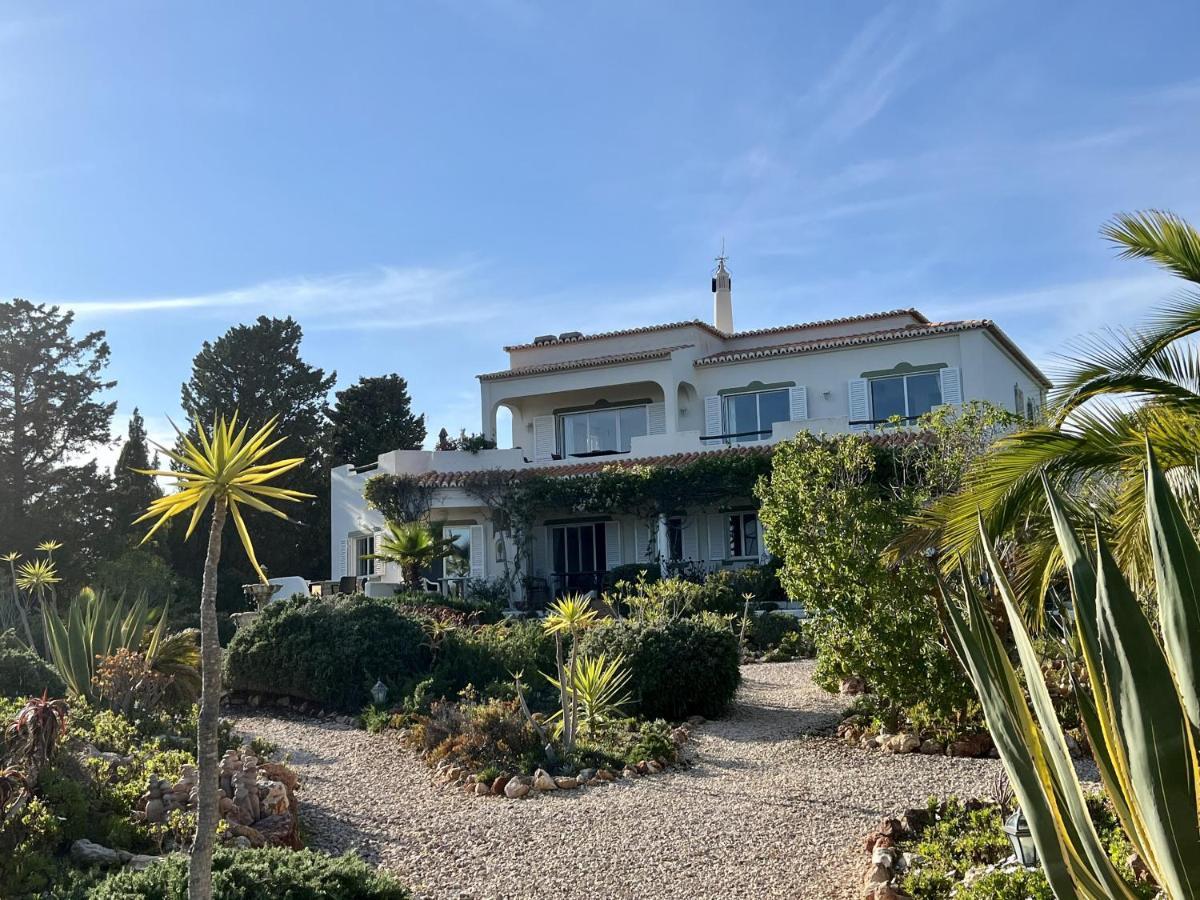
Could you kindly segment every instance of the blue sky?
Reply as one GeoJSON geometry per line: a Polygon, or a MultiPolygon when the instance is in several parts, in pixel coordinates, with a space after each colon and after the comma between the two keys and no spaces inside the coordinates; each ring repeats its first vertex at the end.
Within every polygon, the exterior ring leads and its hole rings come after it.
{"type": "Polygon", "coordinates": [[[1200,3],[1174,2],[616,3],[557,4],[507,0],[447,0],[425,3],[2,4],[0,10],[0,292],[74,307],[83,326],[108,330],[121,418],[137,404],[160,436],[201,341],[260,314],[293,314],[305,329],[304,355],[348,384],[363,374],[401,373],[432,428],[479,428],[477,373],[504,367],[501,346],[544,332],[595,330],[710,316],[709,270],[724,238],[732,261],[736,325],[747,328],[914,305],[935,318],[993,317],[1041,363],[1080,331],[1134,320],[1173,286],[1144,264],[1117,261],[1096,231],[1115,211],[1163,206],[1200,221],[1200,61],[1200,3]]]}

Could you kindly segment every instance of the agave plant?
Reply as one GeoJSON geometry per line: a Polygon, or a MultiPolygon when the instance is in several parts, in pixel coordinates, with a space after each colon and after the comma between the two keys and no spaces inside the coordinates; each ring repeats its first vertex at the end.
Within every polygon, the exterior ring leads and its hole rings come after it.
{"type": "MultiPolygon", "coordinates": [[[[94,700],[93,680],[97,663],[121,649],[143,653],[151,667],[160,657],[177,668],[172,674],[184,675],[185,682],[195,682],[194,661],[190,678],[177,669],[185,637],[175,638],[170,646],[171,657],[163,656],[166,634],[167,611],[151,608],[144,593],[127,608],[121,599],[110,600],[103,594],[84,587],[71,602],[64,619],[50,604],[42,609],[48,653],[52,662],[66,683],[71,694],[94,700]]],[[[191,637],[192,659],[195,659],[194,641],[191,637]]]]}
{"type": "Polygon", "coordinates": [[[580,697],[571,687],[575,682],[579,639],[583,631],[595,624],[598,617],[585,595],[575,594],[562,597],[551,605],[543,622],[544,630],[555,637],[557,679],[550,679],[559,690],[561,726],[557,731],[562,737],[564,748],[568,754],[573,750],[577,731],[580,697]],[[570,638],[569,654],[564,652],[564,638],[570,638]]]}
{"type": "Polygon", "coordinates": [[[963,491],[940,498],[920,512],[891,550],[899,557],[939,548],[949,575],[961,556],[982,563],[975,516],[981,512],[992,536],[1005,537],[1016,531],[1022,539],[1014,583],[1025,607],[1027,622],[1036,631],[1044,621],[1044,597],[1064,564],[1042,487],[1045,475],[1063,496],[1063,504],[1074,519],[1088,514],[1090,507],[1101,510],[1101,527],[1132,587],[1141,594],[1153,588],[1154,570],[1144,515],[1143,443],[1148,435],[1192,526],[1200,525],[1200,479],[1195,478],[1200,432],[1200,347],[1192,339],[1200,330],[1200,232],[1179,217],[1163,211],[1118,215],[1102,232],[1124,257],[1148,260],[1185,281],[1187,290],[1162,306],[1138,329],[1100,334],[1085,341],[1064,359],[1045,424],[1004,437],[965,473],[963,491]]]}
{"type": "MultiPolygon", "coordinates": [[[[1107,793],[1133,847],[1166,895],[1174,900],[1200,897],[1200,826],[1197,819],[1197,782],[1200,765],[1195,738],[1200,721],[1200,556],[1200,551],[1151,449],[1147,445],[1143,493],[1162,640],[1139,605],[1098,526],[1092,562],[1070,525],[1066,509],[1047,478],[1043,482],[1048,508],[1069,577],[1075,605],[1075,630],[1091,690],[1079,683],[1074,686],[1081,719],[1107,793]]],[[[999,563],[981,518],[979,522],[981,545],[1006,614],[1029,693],[1028,704],[1012,662],[969,579],[963,576],[964,606],[946,602],[951,640],[979,693],[987,721],[1030,828],[1051,887],[1058,898],[1131,898],[1136,896],[1117,874],[1090,821],[1076,774],[1013,589],[999,563]]]]}
{"type": "MultiPolygon", "coordinates": [[[[616,717],[631,698],[628,693],[622,693],[628,685],[632,674],[625,666],[626,659],[621,654],[609,660],[604,654],[593,657],[582,655],[568,668],[566,690],[577,703],[582,717],[581,723],[589,736],[594,736],[597,726],[616,717]]],[[[562,709],[550,717],[555,726],[555,736],[561,735],[565,724],[562,709]]],[[[546,674],[547,680],[561,691],[564,685],[558,680],[546,674]]]]}

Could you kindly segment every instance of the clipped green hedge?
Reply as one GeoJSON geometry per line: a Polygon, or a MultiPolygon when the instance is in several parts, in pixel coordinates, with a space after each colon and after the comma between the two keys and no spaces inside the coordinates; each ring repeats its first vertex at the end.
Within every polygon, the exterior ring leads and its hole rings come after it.
{"type": "Polygon", "coordinates": [[[555,672],[554,637],[547,635],[540,621],[513,621],[450,632],[440,643],[427,692],[428,696],[454,699],[469,683],[485,696],[508,698],[516,695],[512,687],[514,673],[521,673],[528,688],[528,700],[533,707],[548,710],[557,698],[557,693],[541,674],[555,672]]]}
{"type": "Polygon", "coordinates": [[[51,697],[65,697],[66,686],[56,671],[23,643],[10,629],[0,635],[0,697],[19,697],[40,696],[44,691],[51,697]]]}
{"type": "Polygon", "coordinates": [[[224,679],[226,689],[287,695],[348,712],[358,712],[370,699],[370,688],[380,678],[396,697],[410,691],[415,680],[430,669],[430,648],[421,624],[390,599],[374,599],[358,595],[332,598],[304,597],[271,603],[251,625],[238,631],[225,652],[224,679]]]}
{"type": "MultiPolygon", "coordinates": [[[[278,847],[249,851],[216,850],[212,870],[212,893],[214,900],[374,900],[407,900],[412,896],[392,876],[377,871],[353,854],[333,858],[313,851],[295,851],[278,847]]],[[[187,900],[187,856],[173,855],[141,872],[125,870],[106,879],[89,892],[89,900],[187,900]]]]}
{"type": "Polygon", "coordinates": [[[738,640],[727,627],[701,619],[684,619],[666,624],[643,625],[630,621],[609,621],[590,630],[583,637],[582,651],[589,654],[625,655],[631,670],[630,688],[639,714],[647,718],[681,719],[690,715],[716,716],[720,714],[733,697],[740,682],[738,640]]]}

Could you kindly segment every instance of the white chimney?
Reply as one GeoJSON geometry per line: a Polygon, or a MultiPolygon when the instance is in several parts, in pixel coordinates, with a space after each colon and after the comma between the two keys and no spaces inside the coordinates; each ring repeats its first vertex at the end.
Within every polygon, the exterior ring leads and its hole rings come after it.
{"type": "Polygon", "coordinates": [[[714,303],[713,324],[716,329],[724,333],[729,334],[734,332],[731,292],[731,277],[725,266],[726,256],[717,257],[718,267],[712,279],[712,289],[714,296],[714,303]]]}

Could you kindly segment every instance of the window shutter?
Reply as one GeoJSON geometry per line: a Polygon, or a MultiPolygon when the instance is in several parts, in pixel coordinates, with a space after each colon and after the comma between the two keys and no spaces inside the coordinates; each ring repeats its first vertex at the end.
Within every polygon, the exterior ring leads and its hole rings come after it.
{"type": "MultiPolygon", "coordinates": [[[[709,435],[723,435],[721,404],[721,397],[713,395],[704,397],[704,417],[705,423],[704,434],[709,435]]],[[[704,443],[711,445],[721,443],[721,440],[708,440],[704,443]]]]}
{"type": "Polygon", "coordinates": [[[486,574],[486,553],[484,529],[483,525],[471,525],[470,530],[469,562],[470,568],[470,578],[484,578],[486,574]]]}
{"type": "MultiPolygon", "coordinates": [[[[370,562],[370,571],[371,575],[377,575],[381,576],[384,574],[385,562],[379,559],[372,559],[370,562]]],[[[375,532],[372,536],[372,544],[373,548],[372,553],[378,551],[379,533],[375,532]]]]}
{"type": "Polygon", "coordinates": [[[789,389],[790,411],[790,421],[800,421],[808,419],[807,391],[806,387],[792,387],[789,389]]]}
{"type": "Polygon", "coordinates": [[[657,535],[652,533],[644,521],[639,520],[634,523],[635,555],[635,560],[639,563],[649,563],[653,557],[653,544],[657,544],[657,535]]]}
{"type": "Polygon", "coordinates": [[[333,575],[335,579],[343,577],[347,574],[348,542],[345,538],[339,542],[339,552],[338,557],[334,562],[334,570],[333,575]]]}
{"type": "Polygon", "coordinates": [[[543,461],[552,459],[556,449],[555,416],[538,416],[533,419],[534,431],[534,448],[533,457],[535,461],[543,461]]]}
{"type": "Polygon", "coordinates": [[[613,521],[604,523],[605,531],[606,561],[606,570],[610,571],[622,564],[622,549],[620,543],[620,523],[613,521]]]}
{"type": "Polygon", "coordinates": [[[870,418],[869,389],[869,383],[867,379],[854,379],[849,381],[848,388],[848,394],[849,406],[848,413],[851,431],[866,431],[871,427],[867,422],[870,418]],[[856,422],[863,424],[852,424],[856,422]]]}
{"type": "Polygon", "coordinates": [[[940,376],[942,399],[942,404],[962,405],[961,376],[960,369],[956,367],[945,367],[940,370],[940,376]]]}
{"type": "Polygon", "coordinates": [[[727,515],[715,514],[708,516],[709,548],[709,559],[714,560],[722,560],[726,558],[729,552],[728,519],[727,515]]]}
{"type": "Polygon", "coordinates": [[[698,560],[700,556],[698,544],[698,535],[699,527],[696,517],[685,517],[682,522],[682,552],[685,560],[698,560]]]}
{"type": "Polygon", "coordinates": [[[647,406],[647,434],[666,434],[666,426],[665,403],[652,403],[647,406]]]}

